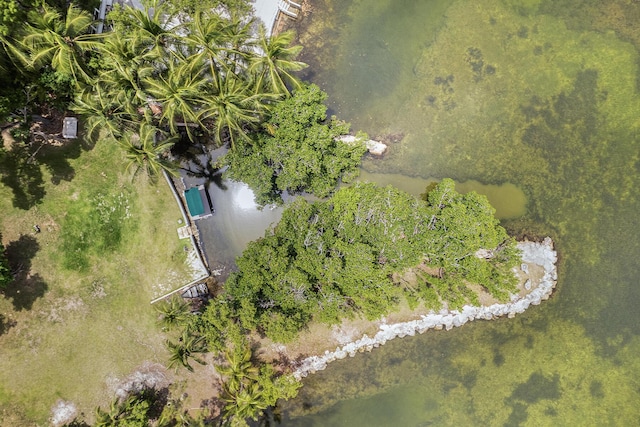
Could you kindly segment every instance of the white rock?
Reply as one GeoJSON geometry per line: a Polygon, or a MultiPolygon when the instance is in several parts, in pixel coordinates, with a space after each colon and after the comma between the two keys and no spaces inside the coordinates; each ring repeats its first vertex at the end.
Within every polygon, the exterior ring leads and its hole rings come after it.
{"type": "MultiPolygon", "coordinates": [[[[373,140],[365,140],[365,145],[369,152],[374,155],[380,156],[384,154],[387,149],[387,145],[381,142],[373,140]]],[[[353,144],[357,142],[358,138],[352,135],[341,135],[336,138],[337,141],[343,142],[347,144],[353,144]]]]}
{"type": "Polygon", "coordinates": [[[372,140],[367,140],[365,144],[369,152],[370,153],[377,156],[381,156],[385,153],[387,149],[387,145],[381,142],[372,140]]]}

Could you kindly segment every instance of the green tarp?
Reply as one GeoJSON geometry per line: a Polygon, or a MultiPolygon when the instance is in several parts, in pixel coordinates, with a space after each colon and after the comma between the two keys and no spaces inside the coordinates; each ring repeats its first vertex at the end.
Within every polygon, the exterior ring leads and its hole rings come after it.
{"type": "Polygon", "coordinates": [[[197,187],[193,187],[185,192],[185,197],[191,217],[196,217],[204,214],[205,210],[199,189],[197,187]]]}

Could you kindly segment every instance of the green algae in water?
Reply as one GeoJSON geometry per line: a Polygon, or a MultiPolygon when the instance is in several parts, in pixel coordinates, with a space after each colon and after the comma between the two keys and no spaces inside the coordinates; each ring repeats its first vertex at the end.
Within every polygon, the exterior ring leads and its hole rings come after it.
{"type": "Polygon", "coordinates": [[[561,255],[559,286],[553,299],[515,319],[470,324],[456,330],[396,340],[371,353],[337,363],[307,379],[299,397],[285,406],[288,416],[318,413],[295,420],[287,419],[285,425],[356,425],[365,420],[371,425],[389,425],[380,408],[391,407],[398,425],[627,425],[637,424],[640,374],[640,353],[637,266],[640,250],[637,213],[640,209],[640,162],[639,141],[640,111],[638,47],[617,35],[630,33],[628,28],[611,26],[618,21],[598,12],[609,10],[640,11],[640,5],[623,1],[589,2],[561,1],[507,0],[424,2],[414,8],[382,15],[396,1],[340,2],[347,28],[336,28],[331,50],[320,55],[339,59],[333,64],[312,63],[317,81],[324,82],[336,112],[375,138],[390,134],[404,134],[383,160],[368,159],[363,166],[369,172],[399,177],[397,183],[443,177],[494,184],[511,183],[526,194],[527,209],[517,226],[526,229],[529,222],[553,235],[561,255]],[[368,80],[365,67],[350,68],[348,61],[356,61],[353,46],[359,46],[363,59],[372,53],[378,62],[398,63],[396,76],[368,80]],[[394,48],[393,56],[367,51],[374,37],[394,48]],[[405,35],[394,33],[396,19],[407,29],[405,35]]]}

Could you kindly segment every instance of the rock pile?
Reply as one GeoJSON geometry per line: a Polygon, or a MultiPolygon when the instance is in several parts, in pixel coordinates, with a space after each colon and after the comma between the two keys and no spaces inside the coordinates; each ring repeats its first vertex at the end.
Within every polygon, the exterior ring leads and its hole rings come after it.
{"type": "Polygon", "coordinates": [[[542,243],[530,242],[519,242],[518,247],[522,252],[522,259],[524,263],[531,263],[543,266],[544,274],[539,283],[532,285],[533,289],[523,297],[514,294],[509,303],[499,304],[493,304],[489,306],[465,306],[460,310],[446,310],[421,316],[421,319],[395,324],[382,324],[374,337],[370,337],[365,334],[362,338],[338,348],[332,352],[327,351],[321,356],[314,356],[304,359],[301,364],[293,373],[296,378],[300,379],[319,370],[325,369],[328,363],[348,356],[352,357],[359,352],[370,351],[374,348],[384,344],[391,339],[423,333],[430,329],[447,330],[477,319],[490,320],[505,316],[512,318],[516,315],[523,312],[532,305],[538,305],[544,300],[548,299],[557,283],[557,271],[556,267],[557,255],[551,239],[547,237],[542,243]]]}
{"type": "MultiPolygon", "coordinates": [[[[382,142],[377,141],[373,140],[364,141],[365,145],[369,153],[376,156],[381,156],[385,153],[387,149],[387,145],[382,142]]],[[[351,135],[341,135],[335,139],[347,144],[352,144],[361,141],[363,141],[355,136],[351,135]]]]}

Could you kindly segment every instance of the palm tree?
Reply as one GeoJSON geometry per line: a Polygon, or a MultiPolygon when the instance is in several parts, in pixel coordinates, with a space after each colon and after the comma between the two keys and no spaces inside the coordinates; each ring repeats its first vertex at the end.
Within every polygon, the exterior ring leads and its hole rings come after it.
{"type": "Polygon", "coordinates": [[[168,71],[163,75],[145,78],[146,90],[156,101],[162,104],[161,122],[168,125],[172,134],[177,134],[177,127],[181,126],[185,128],[190,140],[194,139],[192,128],[195,126],[205,128],[199,117],[199,104],[207,82],[200,70],[193,61],[180,63],[170,60],[168,71]]]}
{"type": "Polygon", "coordinates": [[[190,313],[190,306],[183,298],[175,296],[159,303],[156,308],[160,315],[159,322],[162,326],[168,330],[175,328],[177,326],[183,325],[189,317],[190,313]]]}
{"type": "MultiPolygon", "coordinates": [[[[69,6],[65,17],[63,18],[60,13],[45,4],[42,11],[33,11],[29,13],[29,22],[25,27],[26,34],[19,44],[29,54],[27,66],[37,68],[49,64],[55,70],[72,76],[76,83],[83,82],[91,82],[92,78],[89,73],[85,61],[85,54],[91,49],[96,48],[99,44],[100,35],[87,33],[93,20],[90,14],[73,5],[69,6]]],[[[28,59],[24,56],[22,60],[28,59]]]]}
{"type": "Polygon", "coordinates": [[[185,330],[182,335],[176,343],[169,340],[165,341],[170,354],[168,366],[171,368],[181,366],[192,372],[193,372],[193,368],[189,362],[192,359],[199,364],[206,365],[205,361],[196,357],[196,353],[203,353],[207,351],[207,349],[204,337],[194,334],[187,330],[185,330]]]}
{"type": "Polygon", "coordinates": [[[220,144],[225,143],[225,136],[228,136],[231,146],[234,147],[236,136],[249,141],[248,128],[260,122],[261,116],[266,108],[263,102],[265,95],[261,94],[251,94],[247,83],[233,76],[219,77],[216,86],[220,88],[219,92],[202,100],[204,105],[201,114],[202,122],[209,120],[214,121],[215,132],[220,144]]]}
{"type": "Polygon", "coordinates": [[[231,16],[224,26],[223,29],[226,56],[225,57],[226,69],[239,78],[250,62],[250,59],[255,53],[254,45],[251,38],[252,30],[255,24],[255,19],[246,20],[244,17],[231,16]]]}
{"type": "Polygon", "coordinates": [[[177,140],[177,136],[168,137],[162,141],[158,141],[158,136],[164,136],[157,128],[145,122],[141,122],[138,133],[127,132],[120,142],[126,153],[126,156],[129,161],[127,169],[134,167],[134,177],[140,170],[144,170],[151,177],[157,176],[163,170],[177,177],[176,166],[164,156],[177,140]]]}
{"type": "Polygon", "coordinates": [[[305,63],[293,60],[301,52],[302,46],[291,46],[294,36],[293,31],[287,31],[271,37],[267,37],[265,33],[264,27],[261,26],[259,36],[259,46],[262,51],[262,55],[255,56],[249,70],[256,76],[255,92],[264,91],[281,94],[291,95],[286,85],[289,84],[298,90],[301,86],[301,82],[292,72],[301,70],[307,66],[305,63]]]}
{"type": "Polygon", "coordinates": [[[226,418],[236,418],[243,420],[250,418],[256,420],[268,406],[265,402],[261,388],[257,382],[252,382],[240,390],[231,390],[225,387],[221,399],[226,403],[223,410],[226,418]]]}
{"type": "Polygon", "coordinates": [[[258,376],[258,369],[251,361],[251,349],[247,344],[240,348],[228,349],[225,351],[226,365],[215,366],[216,370],[222,375],[226,377],[225,386],[231,391],[236,392],[242,389],[246,383],[256,381],[258,376]]]}
{"type": "Polygon", "coordinates": [[[131,395],[124,399],[116,398],[112,401],[108,411],[102,410],[100,407],[96,408],[96,418],[95,427],[133,426],[147,425],[148,421],[148,414],[151,404],[148,400],[146,391],[140,393],[131,395]]]}
{"type": "Polygon", "coordinates": [[[100,51],[103,56],[104,67],[99,76],[98,82],[110,95],[113,100],[130,110],[135,111],[141,106],[147,103],[148,96],[143,87],[143,80],[154,73],[154,68],[149,62],[144,60],[140,51],[136,51],[136,45],[130,42],[117,32],[111,32],[100,47],[100,51]]]}
{"type": "Polygon", "coordinates": [[[137,122],[134,116],[136,112],[131,110],[130,106],[117,101],[118,98],[109,94],[101,85],[97,85],[91,90],[86,90],[79,92],[70,107],[70,109],[85,118],[89,135],[97,136],[96,133],[102,130],[107,131],[107,137],[116,140],[122,136],[122,132],[128,129],[132,130],[137,126],[137,122]]]}
{"type": "Polygon", "coordinates": [[[227,29],[227,25],[225,20],[217,14],[202,10],[197,12],[193,17],[193,21],[189,24],[189,34],[185,37],[185,41],[195,52],[189,61],[197,61],[208,67],[209,76],[215,83],[220,72],[229,72],[229,65],[225,58],[228,51],[227,46],[230,41],[230,37],[227,29]]]}
{"type": "Polygon", "coordinates": [[[172,16],[168,16],[165,8],[160,1],[153,1],[148,4],[145,2],[144,8],[140,9],[132,7],[125,7],[121,9],[122,15],[115,15],[115,27],[114,32],[125,34],[125,38],[136,52],[140,52],[145,60],[152,61],[157,61],[168,55],[172,55],[175,51],[177,39],[175,32],[168,28],[166,24],[172,20],[172,16]]]}
{"type": "Polygon", "coordinates": [[[109,410],[103,410],[99,407],[96,408],[96,420],[95,427],[109,427],[118,425],[122,418],[126,416],[128,409],[134,404],[135,396],[131,396],[123,401],[119,398],[116,398],[111,402],[109,410]]]}

